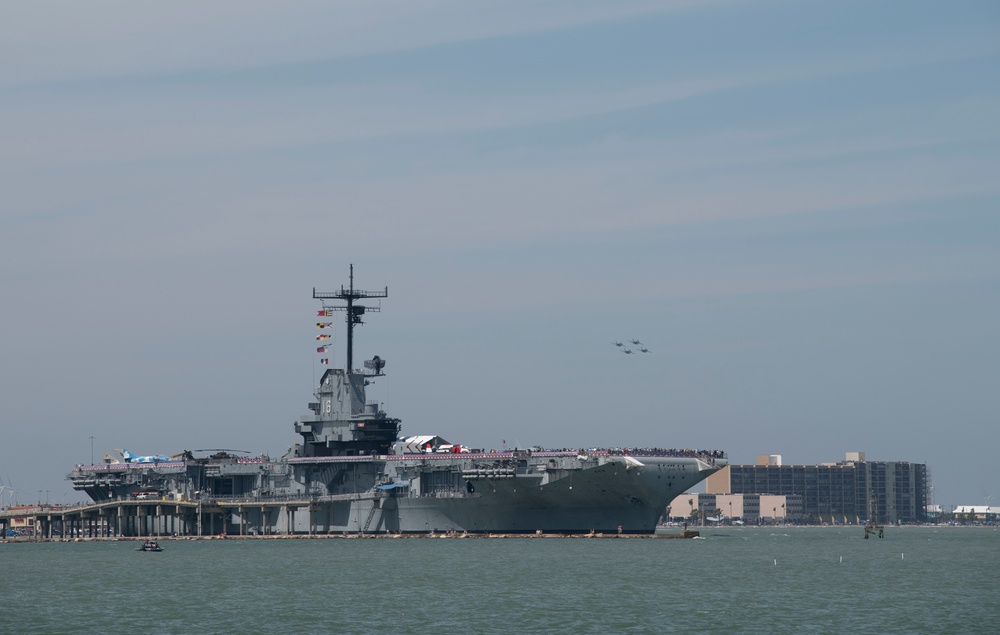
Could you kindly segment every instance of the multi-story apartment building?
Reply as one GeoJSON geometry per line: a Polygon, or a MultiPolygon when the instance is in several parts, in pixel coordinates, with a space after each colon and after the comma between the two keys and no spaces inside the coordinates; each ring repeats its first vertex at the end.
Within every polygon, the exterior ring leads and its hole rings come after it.
{"type": "Polygon", "coordinates": [[[807,521],[857,523],[868,519],[871,496],[877,509],[877,521],[883,523],[926,521],[926,508],[928,504],[929,476],[926,464],[903,462],[867,461],[863,452],[849,452],[843,462],[815,465],[782,465],[780,455],[760,455],[756,465],[730,465],[706,479],[706,491],[710,494],[761,494],[802,496],[802,518],[807,521]]]}

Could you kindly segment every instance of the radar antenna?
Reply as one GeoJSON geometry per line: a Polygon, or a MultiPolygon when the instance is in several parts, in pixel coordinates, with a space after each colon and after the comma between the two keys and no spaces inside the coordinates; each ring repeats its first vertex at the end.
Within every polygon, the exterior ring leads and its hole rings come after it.
{"type": "Polygon", "coordinates": [[[342,285],[339,292],[318,292],[313,287],[313,298],[324,300],[341,300],[346,302],[348,306],[330,307],[323,306],[331,310],[345,311],[347,326],[347,347],[345,372],[349,374],[353,373],[353,330],[355,325],[363,324],[362,317],[366,312],[379,312],[381,307],[375,306],[355,305],[355,301],[365,298],[380,298],[387,297],[387,285],[383,291],[367,291],[355,289],[353,285],[353,264],[350,264],[350,285],[346,290],[342,285]]]}

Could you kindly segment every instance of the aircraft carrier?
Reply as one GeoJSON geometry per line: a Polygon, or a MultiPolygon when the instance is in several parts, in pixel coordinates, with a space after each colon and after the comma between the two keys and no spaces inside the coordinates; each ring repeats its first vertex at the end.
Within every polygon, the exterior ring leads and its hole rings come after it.
{"type": "MultiPolygon", "coordinates": [[[[77,465],[68,476],[76,490],[86,492],[100,507],[118,511],[101,521],[109,534],[126,535],[230,533],[234,535],[283,534],[472,532],[477,533],[584,533],[588,532],[653,533],[666,506],[674,498],[727,464],[724,452],[657,448],[509,449],[486,451],[449,443],[434,435],[400,437],[401,422],[366,400],[366,387],[384,375],[385,360],[376,356],[353,369],[353,332],[366,315],[382,307],[362,303],[388,296],[388,290],[370,291],[355,289],[352,264],[349,285],[331,293],[313,291],[313,298],[321,302],[320,318],[346,313],[346,367],[327,369],[321,377],[308,413],[293,424],[301,439],[282,458],[254,457],[230,450],[185,452],[172,456],[135,456],[123,450],[121,459],[107,455],[100,465],[77,465]]],[[[318,322],[320,329],[331,328],[333,322],[318,322]]]]}

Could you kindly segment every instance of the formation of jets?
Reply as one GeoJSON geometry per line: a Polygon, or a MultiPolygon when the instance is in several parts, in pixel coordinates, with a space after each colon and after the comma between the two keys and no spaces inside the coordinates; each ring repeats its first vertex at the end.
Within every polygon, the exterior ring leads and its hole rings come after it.
{"type": "MultiPolygon", "coordinates": [[[[621,341],[615,341],[614,344],[625,354],[634,354],[634,352],[629,348],[621,341]]],[[[652,352],[642,344],[638,339],[633,339],[629,341],[634,345],[639,346],[639,351],[643,353],[647,353],[652,352]]]]}

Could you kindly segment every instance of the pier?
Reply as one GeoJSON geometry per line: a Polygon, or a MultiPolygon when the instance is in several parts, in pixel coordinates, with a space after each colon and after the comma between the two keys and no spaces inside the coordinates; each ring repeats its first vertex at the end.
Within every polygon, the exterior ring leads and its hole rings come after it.
{"type": "Polygon", "coordinates": [[[24,539],[65,540],[79,538],[154,538],[174,536],[195,537],[213,536],[233,532],[237,535],[253,536],[254,532],[247,524],[245,512],[250,510],[280,514],[286,534],[292,534],[295,514],[301,510],[312,511],[313,503],[308,500],[252,501],[187,501],[163,498],[151,500],[118,500],[80,505],[50,505],[16,506],[0,511],[0,529],[3,539],[24,539]]]}

